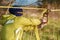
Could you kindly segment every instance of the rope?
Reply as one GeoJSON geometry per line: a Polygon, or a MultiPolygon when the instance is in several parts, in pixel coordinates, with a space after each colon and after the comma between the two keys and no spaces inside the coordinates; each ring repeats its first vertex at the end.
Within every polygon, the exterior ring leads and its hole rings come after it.
{"type": "MultiPolygon", "coordinates": [[[[40,10],[38,9],[42,10],[46,10],[46,8],[37,8],[25,7],[17,7],[5,6],[0,6],[0,8],[17,8],[28,9],[33,9],[40,10]]],[[[60,9],[52,9],[49,11],[60,11],[60,9]]],[[[9,3],[9,5],[10,5],[10,4],[9,3]]]]}
{"type": "Polygon", "coordinates": [[[7,7],[12,8],[17,8],[28,9],[34,9],[38,10],[39,9],[43,10],[47,8],[38,8],[26,7],[18,7],[6,6],[0,6],[0,8],[9,8],[7,7]]]}

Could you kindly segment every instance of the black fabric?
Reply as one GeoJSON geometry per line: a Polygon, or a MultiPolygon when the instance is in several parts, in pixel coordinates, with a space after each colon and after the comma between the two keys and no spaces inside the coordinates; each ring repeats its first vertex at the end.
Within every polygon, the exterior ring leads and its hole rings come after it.
{"type": "Polygon", "coordinates": [[[14,15],[19,16],[24,15],[21,13],[17,13],[19,12],[23,12],[23,9],[19,8],[9,8],[9,12],[14,15]]]}

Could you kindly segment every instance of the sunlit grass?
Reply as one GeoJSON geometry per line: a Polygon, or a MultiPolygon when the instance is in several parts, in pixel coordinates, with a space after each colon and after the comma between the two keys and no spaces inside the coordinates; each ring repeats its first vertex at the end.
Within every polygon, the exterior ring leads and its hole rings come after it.
{"type": "MultiPolygon", "coordinates": [[[[48,24],[43,29],[39,31],[39,33],[41,40],[60,40],[60,19],[54,20],[54,19],[49,19],[49,21],[48,24]]],[[[31,36],[31,34],[30,35],[28,35],[28,33],[27,34],[28,36],[30,36],[30,37],[29,37],[30,39],[29,40],[36,40],[35,34],[33,33],[33,35],[31,36]],[[31,38],[30,37],[31,37],[31,38]],[[33,39],[32,39],[33,38],[33,39]]],[[[27,40],[26,38],[27,38],[27,36],[24,39],[27,40]]]]}
{"type": "MultiPolygon", "coordinates": [[[[45,25],[45,27],[43,29],[39,30],[39,33],[41,40],[60,40],[60,19],[54,20],[55,19],[50,19],[50,17],[47,25],[45,25]]],[[[36,40],[35,33],[33,32],[24,32],[23,39],[24,40],[36,40]]]]}
{"type": "Polygon", "coordinates": [[[42,34],[43,32],[42,36],[42,40],[60,40],[60,19],[55,20],[53,19],[49,19],[48,25],[46,25],[42,30],[42,34]]]}

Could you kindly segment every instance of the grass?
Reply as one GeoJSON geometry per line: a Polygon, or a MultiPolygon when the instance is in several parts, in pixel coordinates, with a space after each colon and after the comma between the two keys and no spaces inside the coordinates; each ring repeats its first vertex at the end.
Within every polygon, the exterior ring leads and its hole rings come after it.
{"type": "Polygon", "coordinates": [[[41,35],[42,39],[43,40],[60,40],[60,19],[54,20],[56,19],[49,18],[48,26],[47,24],[42,30],[42,37],[41,35]]]}
{"type": "MultiPolygon", "coordinates": [[[[60,19],[57,20],[54,20],[55,19],[49,18],[49,22],[48,22],[48,25],[45,26],[42,30],[39,30],[39,35],[40,35],[41,40],[60,40],[60,19]]],[[[23,39],[28,40],[29,39],[29,40],[36,40],[35,36],[34,31],[31,37],[31,34],[28,33],[25,33],[25,35],[24,36],[27,36],[23,39]],[[30,37],[29,36],[30,36],[30,37]],[[29,37],[29,38],[28,37],[29,37]],[[27,39],[28,38],[28,39],[27,39]]]]}
{"type": "MultiPolygon", "coordinates": [[[[49,18],[49,20],[48,25],[47,25],[41,30],[39,30],[39,33],[41,40],[60,40],[60,19],[56,20],[55,20],[51,18],[49,18]]],[[[24,32],[23,39],[24,40],[36,40],[35,33],[33,31],[32,33],[28,32],[24,32]]],[[[1,40],[1,37],[0,39],[1,40]]]]}

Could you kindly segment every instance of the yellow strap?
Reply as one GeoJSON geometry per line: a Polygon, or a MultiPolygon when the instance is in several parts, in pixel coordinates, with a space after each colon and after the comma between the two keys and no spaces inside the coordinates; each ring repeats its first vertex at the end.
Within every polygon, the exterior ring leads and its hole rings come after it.
{"type": "Polygon", "coordinates": [[[37,26],[35,28],[35,32],[36,38],[37,40],[41,40],[40,39],[39,35],[37,26]]]}
{"type": "Polygon", "coordinates": [[[16,36],[15,40],[22,40],[23,32],[23,28],[21,27],[17,29],[15,33],[16,36]]]}

